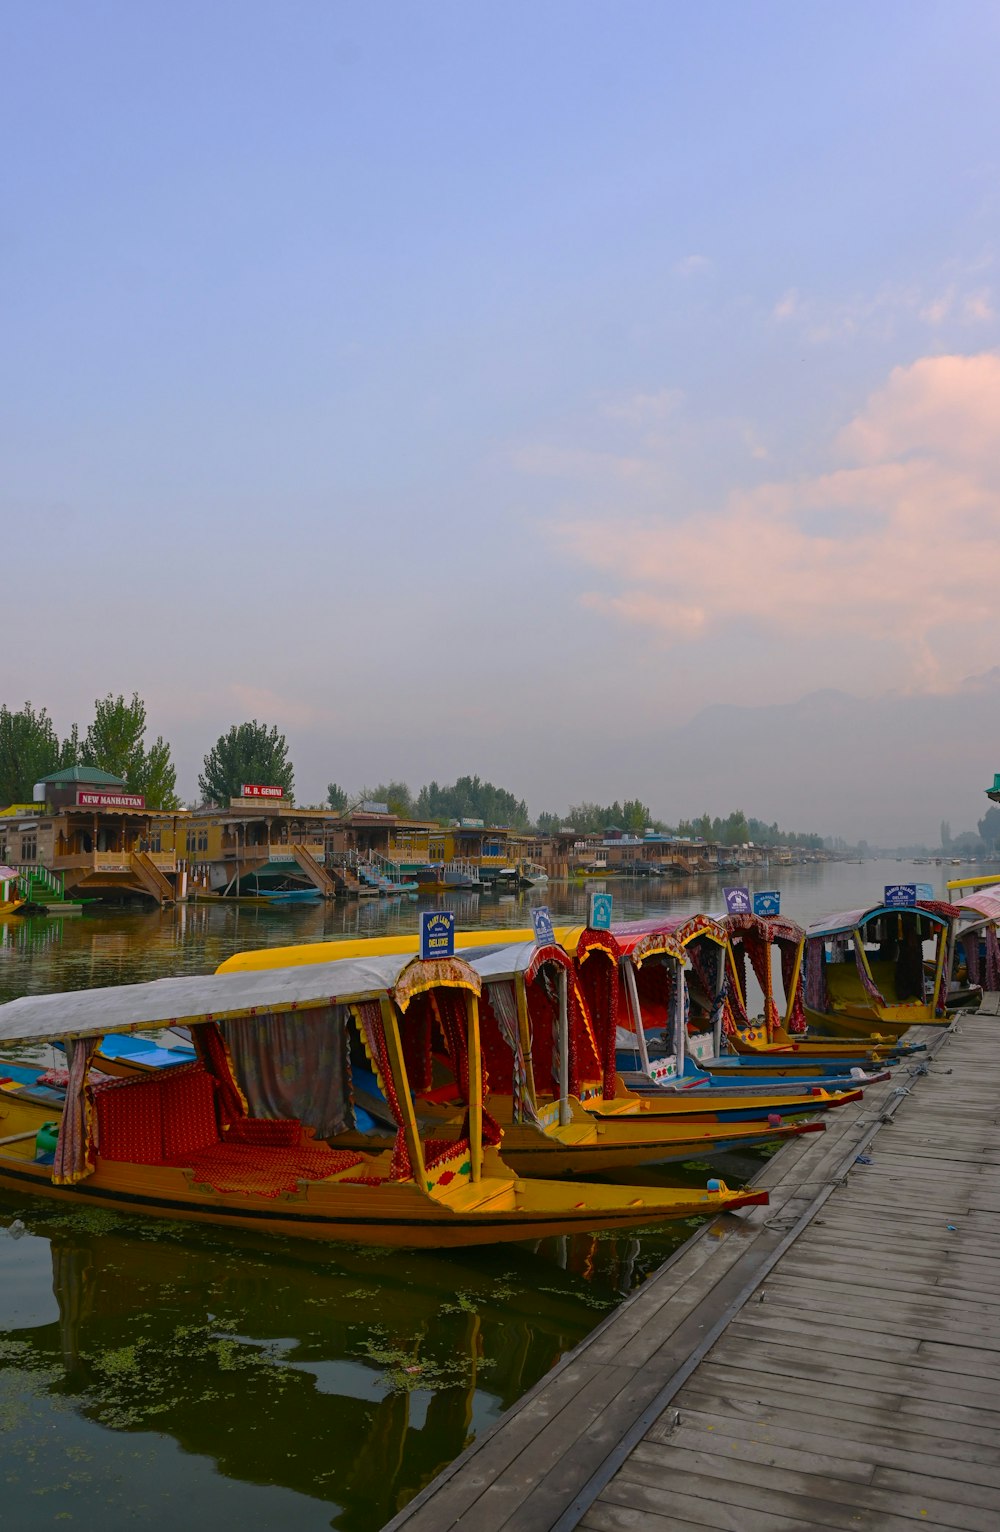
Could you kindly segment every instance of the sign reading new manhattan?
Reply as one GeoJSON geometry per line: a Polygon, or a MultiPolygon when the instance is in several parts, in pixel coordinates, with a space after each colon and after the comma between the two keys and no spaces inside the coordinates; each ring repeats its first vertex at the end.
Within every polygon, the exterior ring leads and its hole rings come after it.
{"type": "Polygon", "coordinates": [[[142,810],[146,807],[144,795],[78,789],[76,795],[76,806],[98,809],[123,809],[142,810]]]}

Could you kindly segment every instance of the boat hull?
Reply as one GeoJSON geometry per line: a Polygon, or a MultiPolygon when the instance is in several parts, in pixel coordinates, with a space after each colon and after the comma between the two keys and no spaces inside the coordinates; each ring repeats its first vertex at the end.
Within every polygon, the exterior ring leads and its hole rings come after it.
{"type": "Polygon", "coordinates": [[[951,1018],[947,1016],[934,1016],[931,1005],[881,1006],[877,1011],[861,1007],[840,1009],[835,1012],[825,1013],[806,1010],[806,1017],[815,1042],[822,1042],[824,1034],[836,1038],[872,1039],[877,1033],[889,1047],[914,1025],[949,1026],[951,1018]]]}
{"type": "Polygon", "coordinates": [[[240,1195],[223,1197],[193,1183],[188,1172],[170,1167],[102,1163],[92,1177],[71,1188],[52,1185],[50,1167],[0,1154],[0,1187],[73,1205],[100,1206],[123,1214],[159,1217],[315,1240],[399,1247],[448,1248],[524,1240],[597,1230],[624,1230],[671,1219],[713,1214],[768,1201],[766,1192],[693,1191],[638,1187],[583,1187],[535,1182],[522,1185],[508,1175],[491,1176],[440,1199],[425,1196],[411,1183],[390,1183],[376,1187],[320,1182],[301,1183],[299,1192],[274,1199],[240,1195]]]}

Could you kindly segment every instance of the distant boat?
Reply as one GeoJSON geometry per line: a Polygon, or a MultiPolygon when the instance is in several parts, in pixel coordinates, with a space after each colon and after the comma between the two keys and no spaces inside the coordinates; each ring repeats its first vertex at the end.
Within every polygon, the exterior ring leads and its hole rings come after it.
{"type": "Polygon", "coordinates": [[[319,902],[323,896],[316,888],[303,889],[267,890],[262,889],[258,890],[258,896],[269,904],[302,903],[308,903],[319,902]]]}

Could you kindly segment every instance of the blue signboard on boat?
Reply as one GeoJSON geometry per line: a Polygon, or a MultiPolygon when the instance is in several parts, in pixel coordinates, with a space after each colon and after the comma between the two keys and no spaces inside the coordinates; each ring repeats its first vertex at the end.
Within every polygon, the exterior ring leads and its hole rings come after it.
{"type": "Polygon", "coordinates": [[[727,914],[748,914],[752,912],[751,896],[748,887],[727,887],[723,889],[726,906],[727,914]]]}
{"type": "Polygon", "coordinates": [[[535,940],[538,945],[554,945],[556,941],[553,924],[548,907],[540,906],[532,910],[532,923],[534,931],[535,940]]]}
{"type": "Polygon", "coordinates": [[[453,911],[425,911],[421,913],[420,936],[420,958],[424,960],[440,958],[448,958],[454,956],[455,916],[453,911]]]}
{"type": "Polygon", "coordinates": [[[916,897],[918,901],[933,900],[935,896],[933,886],[929,883],[915,883],[916,897]]]}
{"type": "Polygon", "coordinates": [[[758,916],[776,916],[780,914],[780,890],[756,892],[753,896],[753,913],[758,916]]]}
{"type": "Polygon", "coordinates": [[[917,889],[915,884],[897,884],[884,886],[884,905],[891,908],[911,908],[917,903],[917,889]]]}
{"type": "Polygon", "coordinates": [[[588,923],[590,928],[600,930],[610,930],[612,914],[612,895],[604,893],[595,893],[590,895],[588,923]]]}

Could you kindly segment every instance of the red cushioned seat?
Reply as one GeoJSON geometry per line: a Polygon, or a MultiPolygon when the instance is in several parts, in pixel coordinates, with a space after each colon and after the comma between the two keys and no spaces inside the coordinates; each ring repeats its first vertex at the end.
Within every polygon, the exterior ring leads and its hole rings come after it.
{"type": "Polygon", "coordinates": [[[227,1126],[223,1136],[223,1142],[276,1147],[299,1148],[302,1144],[302,1125],[298,1119],[272,1119],[248,1117],[236,1120],[227,1126]]]}
{"type": "Polygon", "coordinates": [[[163,1158],[170,1159],[217,1144],[220,1138],[215,1105],[215,1085],[210,1076],[201,1069],[162,1078],[159,1082],[162,1090],[163,1158]]]}
{"type": "Polygon", "coordinates": [[[163,1158],[163,1118],[159,1079],[127,1081],[95,1091],[93,1097],[97,1112],[99,1151],[103,1159],[144,1164],[160,1163],[163,1158]]]}

